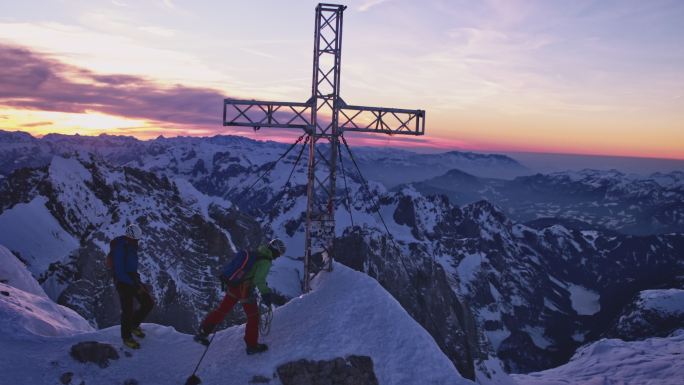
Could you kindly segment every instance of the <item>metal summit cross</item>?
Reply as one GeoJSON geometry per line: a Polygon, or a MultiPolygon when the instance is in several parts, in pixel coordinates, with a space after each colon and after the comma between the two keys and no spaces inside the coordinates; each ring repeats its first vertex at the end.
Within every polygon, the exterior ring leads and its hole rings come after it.
{"type": "Polygon", "coordinates": [[[311,98],[306,102],[282,102],[228,99],[224,99],[223,125],[259,128],[272,127],[303,129],[306,133],[309,147],[306,221],[303,290],[308,293],[310,287],[312,255],[322,251],[327,271],[332,268],[335,227],[336,170],[340,147],[340,137],[346,132],[382,133],[392,135],[423,135],[425,130],[425,110],[417,110],[347,105],[340,97],[341,58],[343,13],[347,6],[321,3],[316,8],[312,92],[311,98]]]}

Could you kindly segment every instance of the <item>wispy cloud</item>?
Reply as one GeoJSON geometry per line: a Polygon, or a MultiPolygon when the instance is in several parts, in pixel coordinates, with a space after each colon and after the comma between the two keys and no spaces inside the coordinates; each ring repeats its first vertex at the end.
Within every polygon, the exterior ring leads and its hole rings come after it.
{"type": "Polygon", "coordinates": [[[156,26],[142,26],[137,28],[140,30],[157,36],[164,37],[173,37],[176,33],[174,30],[156,26]]]}
{"type": "Polygon", "coordinates": [[[357,10],[361,12],[365,12],[372,8],[384,3],[386,3],[391,1],[393,0],[367,0],[366,2],[361,5],[357,7],[357,10]]]}
{"type": "Polygon", "coordinates": [[[223,94],[217,90],[179,85],[165,86],[143,77],[128,75],[101,75],[82,68],[66,64],[30,50],[14,46],[0,45],[0,104],[11,108],[80,113],[95,111],[107,114],[170,124],[204,126],[221,126],[220,120],[223,94]]]}
{"type": "Polygon", "coordinates": [[[162,0],[162,4],[167,8],[172,10],[176,10],[177,8],[176,4],[171,0],[162,0]]]}
{"type": "Polygon", "coordinates": [[[42,122],[38,122],[26,123],[21,125],[22,128],[29,128],[46,126],[53,125],[54,123],[50,121],[40,121],[42,122]]]}

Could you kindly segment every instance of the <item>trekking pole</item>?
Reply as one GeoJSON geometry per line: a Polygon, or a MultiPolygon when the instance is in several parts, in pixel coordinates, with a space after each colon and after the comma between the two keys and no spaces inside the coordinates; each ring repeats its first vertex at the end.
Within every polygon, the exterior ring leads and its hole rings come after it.
{"type": "Polygon", "coordinates": [[[201,379],[196,375],[197,371],[208,351],[208,350],[212,343],[217,333],[216,328],[219,325],[215,325],[212,331],[213,331],[212,335],[208,343],[205,348],[205,349],[193,371],[190,377],[186,380],[185,385],[198,385],[201,383],[201,379]]]}
{"type": "Polygon", "coordinates": [[[201,383],[201,379],[196,375],[196,373],[208,350],[211,345],[212,342],[217,333],[215,332],[214,332],[210,340],[198,362],[193,371],[190,377],[186,380],[185,385],[197,385],[201,383]]]}

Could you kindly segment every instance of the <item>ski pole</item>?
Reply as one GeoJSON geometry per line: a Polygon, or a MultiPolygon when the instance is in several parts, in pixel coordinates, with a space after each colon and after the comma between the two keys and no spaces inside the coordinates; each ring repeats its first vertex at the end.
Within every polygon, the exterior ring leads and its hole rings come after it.
{"type": "Polygon", "coordinates": [[[185,385],[197,385],[201,383],[200,377],[196,376],[196,373],[208,350],[211,345],[212,342],[217,333],[215,331],[212,335],[211,340],[210,338],[209,343],[206,347],[205,350],[200,358],[191,375],[186,381],[185,385]]]}

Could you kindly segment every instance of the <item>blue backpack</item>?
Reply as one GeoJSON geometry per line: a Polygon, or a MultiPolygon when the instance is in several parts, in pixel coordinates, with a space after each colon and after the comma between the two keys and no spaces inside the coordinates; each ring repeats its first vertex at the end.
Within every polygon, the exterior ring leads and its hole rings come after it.
{"type": "Polygon", "coordinates": [[[250,270],[256,261],[256,255],[248,252],[249,251],[239,251],[234,258],[223,267],[220,279],[230,287],[235,287],[244,281],[245,276],[250,270]]]}

